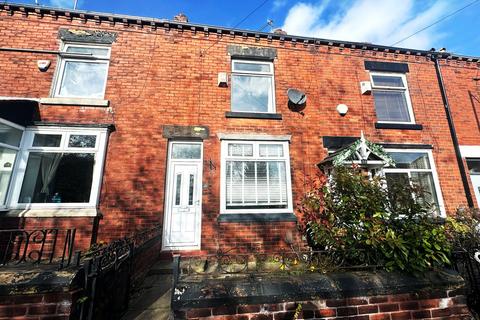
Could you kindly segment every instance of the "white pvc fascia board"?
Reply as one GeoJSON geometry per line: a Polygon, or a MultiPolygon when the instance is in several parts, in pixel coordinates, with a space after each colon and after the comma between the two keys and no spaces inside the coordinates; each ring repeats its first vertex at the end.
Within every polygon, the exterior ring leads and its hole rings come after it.
{"type": "Polygon", "coordinates": [[[465,145],[466,146],[460,146],[460,150],[462,158],[480,158],[480,146],[473,145],[469,146],[465,145]]]}

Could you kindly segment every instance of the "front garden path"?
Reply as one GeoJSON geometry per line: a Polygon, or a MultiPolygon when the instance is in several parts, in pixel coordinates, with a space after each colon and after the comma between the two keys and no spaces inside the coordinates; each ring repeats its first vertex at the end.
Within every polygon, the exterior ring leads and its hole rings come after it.
{"type": "Polygon", "coordinates": [[[170,304],[171,300],[172,280],[171,271],[172,273],[171,263],[160,261],[151,269],[141,286],[134,293],[126,313],[122,318],[122,320],[145,320],[150,319],[159,320],[163,320],[174,319],[170,316],[171,312],[170,304]]]}

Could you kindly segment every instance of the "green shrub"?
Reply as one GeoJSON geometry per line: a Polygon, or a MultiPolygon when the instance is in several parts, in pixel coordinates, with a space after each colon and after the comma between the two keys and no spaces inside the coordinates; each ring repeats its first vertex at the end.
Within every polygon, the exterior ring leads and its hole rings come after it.
{"type": "Polygon", "coordinates": [[[380,178],[368,179],[362,171],[357,168],[337,167],[329,179],[320,179],[305,196],[299,207],[303,218],[303,229],[312,247],[318,250],[335,250],[344,254],[346,263],[353,266],[364,265],[381,265],[388,271],[398,270],[417,274],[433,268],[440,267],[450,263],[449,256],[452,249],[452,239],[454,232],[451,227],[439,222],[432,210],[433,206],[419,187],[410,184],[396,185],[389,184],[388,191],[385,187],[385,182],[380,178]]]}
{"type": "Polygon", "coordinates": [[[453,244],[454,250],[459,251],[473,252],[479,249],[480,245],[480,218],[478,209],[474,208],[459,208],[454,216],[446,218],[446,230],[447,236],[452,244],[453,244]]]}

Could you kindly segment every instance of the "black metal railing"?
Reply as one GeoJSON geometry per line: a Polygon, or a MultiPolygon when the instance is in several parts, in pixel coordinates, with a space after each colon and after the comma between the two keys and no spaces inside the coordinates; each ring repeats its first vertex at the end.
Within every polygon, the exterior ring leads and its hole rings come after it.
{"type": "Polygon", "coordinates": [[[84,298],[81,304],[79,304],[77,318],[82,319],[117,319],[125,311],[128,304],[130,293],[132,276],[135,272],[135,260],[137,252],[151,242],[160,243],[162,226],[158,225],[154,227],[135,234],[131,237],[127,237],[114,241],[107,245],[101,246],[96,246],[83,253],[77,252],[75,259],[76,264],[82,267],[84,277],[83,286],[84,298]]]}
{"type": "MultiPolygon", "coordinates": [[[[49,228],[28,230],[20,229],[0,230],[0,267],[23,265],[52,265],[59,269],[70,267],[84,279],[81,283],[82,297],[76,302],[72,317],[76,319],[118,319],[128,306],[133,276],[138,272],[137,267],[145,267],[136,265],[139,258],[144,254],[155,256],[160,251],[161,235],[162,228],[160,224],[155,227],[136,233],[132,236],[113,241],[108,244],[97,244],[85,251],[75,251],[75,243],[76,229],[65,229],[49,228]]],[[[154,258],[151,263],[155,262],[154,258]]]]}
{"type": "Polygon", "coordinates": [[[17,265],[22,263],[45,264],[59,263],[59,269],[71,264],[74,252],[74,248],[76,229],[70,229],[64,230],[56,228],[46,228],[44,229],[18,229],[0,230],[0,266],[17,265]]]}
{"type": "Polygon", "coordinates": [[[452,264],[454,268],[464,279],[466,283],[467,294],[467,298],[468,306],[474,311],[478,314],[480,314],[480,249],[472,249],[468,250],[455,251],[452,255],[452,264]]]}

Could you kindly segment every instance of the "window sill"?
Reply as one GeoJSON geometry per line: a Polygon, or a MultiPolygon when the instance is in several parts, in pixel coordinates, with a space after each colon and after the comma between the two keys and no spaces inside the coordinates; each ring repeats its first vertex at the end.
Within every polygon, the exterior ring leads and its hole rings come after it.
{"type": "Polygon", "coordinates": [[[54,209],[14,209],[6,210],[0,213],[0,218],[5,217],[22,217],[45,218],[64,218],[87,217],[93,217],[102,216],[99,210],[95,208],[56,208],[54,209]]]}
{"type": "Polygon", "coordinates": [[[265,113],[245,112],[226,112],[225,115],[226,118],[237,118],[258,119],[278,120],[282,120],[282,115],[277,113],[265,113]]]}
{"type": "Polygon", "coordinates": [[[375,128],[378,129],[391,129],[410,130],[422,130],[423,126],[420,124],[414,124],[394,123],[388,123],[376,122],[375,124],[375,128]]]}
{"type": "Polygon", "coordinates": [[[84,98],[69,98],[55,97],[53,98],[42,98],[40,99],[40,103],[46,105],[65,105],[84,106],[107,107],[109,106],[109,100],[100,99],[84,98]]]}
{"type": "Polygon", "coordinates": [[[297,220],[296,216],[292,213],[261,213],[259,214],[219,214],[217,221],[220,222],[253,222],[257,223],[274,222],[296,222],[297,220]]]}

